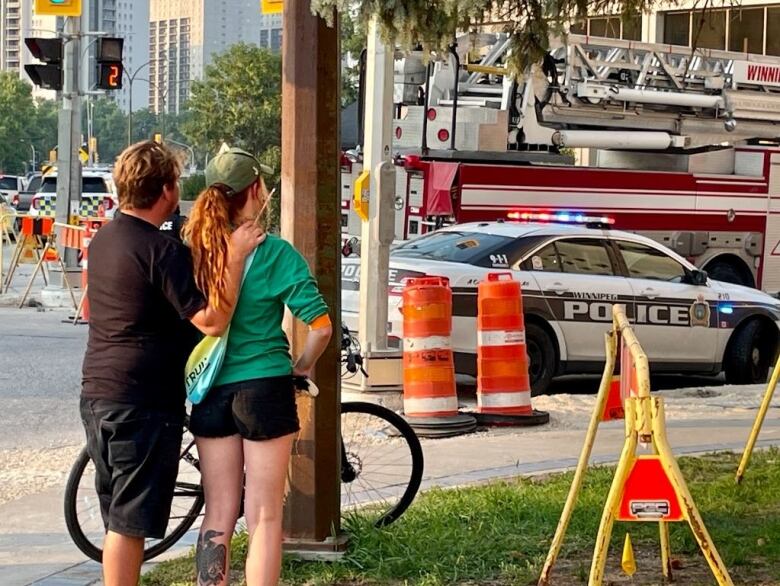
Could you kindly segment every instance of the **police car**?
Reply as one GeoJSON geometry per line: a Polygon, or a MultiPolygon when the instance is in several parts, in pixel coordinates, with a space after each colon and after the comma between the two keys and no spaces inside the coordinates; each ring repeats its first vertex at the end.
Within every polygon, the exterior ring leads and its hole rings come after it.
{"type": "MultiPolygon", "coordinates": [[[[118,207],[118,200],[110,173],[96,171],[82,171],[82,190],[79,208],[79,215],[83,217],[94,217],[99,215],[99,207],[103,205],[103,212],[106,217],[113,217],[118,207]]],[[[32,200],[28,214],[34,217],[45,216],[54,216],[56,208],[57,173],[50,173],[44,177],[39,190],[32,200]]]]}
{"type": "MultiPolygon", "coordinates": [[[[477,285],[491,272],[510,272],[522,285],[527,342],[533,391],[538,394],[546,389],[555,375],[602,372],[604,360],[603,334],[611,325],[613,303],[625,304],[654,372],[711,374],[724,371],[729,384],[763,383],[779,348],[780,301],[757,290],[713,280],[677,254],[654,241],[635,234],[608,229],[611,219],[577,214],[509,214],[516,220],[453,225],[404,243],[391,250],[389,334],[397,345],[402,337],[402,318],[399,309],[404,279],[428,275],[448,277],[453,295],[453,347],[457,372],[476,375],[476,345],[477,285]]],[[[359,301],[359,258],[342,259],[343,317],[350,329],[356,330],[359,301]]]]}

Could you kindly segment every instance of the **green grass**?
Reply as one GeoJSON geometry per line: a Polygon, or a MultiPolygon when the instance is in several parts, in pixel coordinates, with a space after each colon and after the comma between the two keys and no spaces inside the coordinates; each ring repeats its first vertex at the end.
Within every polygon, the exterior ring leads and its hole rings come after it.
{"type": "MultiPolygon", "coordinates": [[[[346,519],[343,529],[351,536],[348,551],[339,563],[320,563],[285,560],[283,576],[284,584],[333,585],[411,584],[425,586],[452,584],[535,584],[555,529],[573,475],[563,474],[536,479],[523,479],[455,490],[434,490],[421,495],[399,522],[379,531],[357,515],[346,519]]],[[[731,453],[680,459],[681,468],[708,529],[736,584],[780,584],[780,451],[772,450],[756,453],[741,487],[733,482],[739,457],[731,453]]],[[[554,575],[556,584],[576,584],[586,581],[602,508],[612,478],[613,468],[589,469],[554,575]]],[[[610,577],[619,582],[619,555],[626,530],[630,530],[639,565],[633,584],[657,583],[660,576],[657,524],[650,523],[617,524],[614,529],[609,563],[610,577]]],[[[687,524],[670,525],[673,556],[682,568],[677,577],[680,584],[702,584],[713,583],[687,524]]],[[[191,555],[163,564],[144,577],[143,585],[193,584],[194,563],[191,555]]],[[[240,571],[246,549],[246,536],[238,535],[234,542],[234,584],[242,583],[240,571]]]]}

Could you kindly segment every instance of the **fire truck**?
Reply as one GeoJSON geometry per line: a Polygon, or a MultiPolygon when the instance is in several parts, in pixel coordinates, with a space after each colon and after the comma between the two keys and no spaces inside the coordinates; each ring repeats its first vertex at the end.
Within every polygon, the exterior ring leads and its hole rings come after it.
{"type": "MultiPolygon", "coordinates": [[[[573,35],[553,41],[545,59],[523,76],[512,76],[506,66],[509,38],[499,32],[464,35],[445,58],[425,62],[420,55],[409,55],[395,64],[394,154],[396,162],[396,239],[405,240],[453,223],[510,219],[523,212],[610,214],[617,229],[640,233],[662,243],[720,280],[780,293],[780,59],[767,56],[573,35]]],[[[359,235],[360,220],[350,210],[354,180],[360,172],[360,157],[353,154],[342,162],[342,224],[345,236],[359,235]]]]}

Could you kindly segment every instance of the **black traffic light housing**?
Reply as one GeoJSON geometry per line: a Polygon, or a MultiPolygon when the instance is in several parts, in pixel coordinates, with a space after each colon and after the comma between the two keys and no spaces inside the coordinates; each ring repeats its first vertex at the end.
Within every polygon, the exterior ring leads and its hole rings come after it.
{"type": "Polygon", "coordinates": [[[98,64],[98,68],[97,85],[99,89],[112,90],[117,90],[123,87],[122,85],[124,72],[122,60],[124,38],[104,37],[98,40],[97,53],[96,59],[98,64]]]}
{"type": "Polygon", "coordinates": [[[35,85],[47,89],[60,91],[63,87],[63,40],[59,38],[41,38],[29,37],[24,39],[25,43],[35,58],[43,62],[45,64],[25,64],[25,71],[35,85]]]}

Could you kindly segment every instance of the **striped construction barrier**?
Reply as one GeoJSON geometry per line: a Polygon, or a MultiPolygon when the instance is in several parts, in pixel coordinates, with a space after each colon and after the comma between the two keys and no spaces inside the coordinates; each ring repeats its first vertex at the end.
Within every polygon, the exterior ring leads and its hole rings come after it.
{"type": "Polygon", "coordinates": [[[550,414],[534,411],[531,404],[531,388],[522,301],[521,286],[509,272],[488,273],[486,279],[478,284],[477,347],[477,418],[479,422],[491,425],[531,425],[548,423],[550,414]]]}
{"type": "Polygon", "coordinates": [[[447,279],[442,277],[424,277],[407,280],[403,292],[402,310],[403,318],[403,363],[404,415],[417,433],[424,436],[451,436],[472,431],[476,425],[473,417],[459,414],[451,339],[452,323],[452,293],[447,279]]]}

